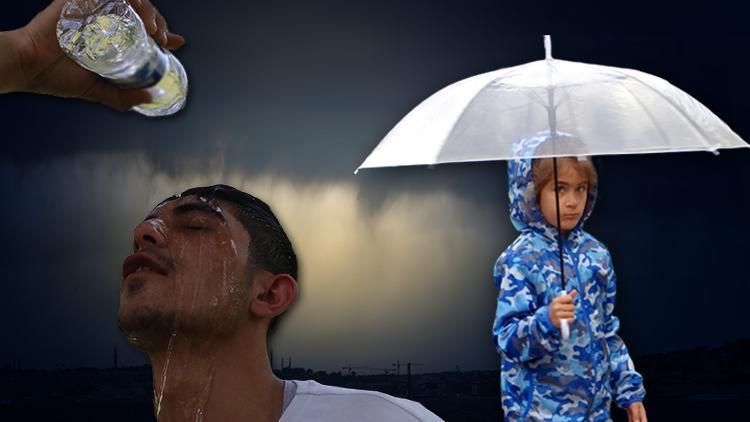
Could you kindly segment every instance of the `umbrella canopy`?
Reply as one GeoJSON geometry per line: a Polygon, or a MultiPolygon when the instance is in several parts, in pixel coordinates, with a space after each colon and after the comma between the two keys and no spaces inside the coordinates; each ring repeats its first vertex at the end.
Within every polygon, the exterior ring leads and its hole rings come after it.
{"type": "Polygon", "coordinates": [[[445,87],[417,106],[394,127],[371,153],[358,169],[410,165],[432,165],[441,163],[563,156],[632,154],[692,151],[716,151],[723,148],[750,147],[711,111],[689,95],[661,78],[635,70],[552,59],[550,37],[545,35],[546,59],[474,76],[445,87]],[[541,154],[518,148],[518,140],[545,134],[554,139],[554,149],[541,154]]]}

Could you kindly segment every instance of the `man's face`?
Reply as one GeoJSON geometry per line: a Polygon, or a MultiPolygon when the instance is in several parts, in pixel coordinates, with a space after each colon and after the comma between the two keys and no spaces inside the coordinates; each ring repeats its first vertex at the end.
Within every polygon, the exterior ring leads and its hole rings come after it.
{"type": "Polygon", "coordinates": [[[232,331],[247,309],[248,293],[251,275],[247,260],[250,236],[230,210],[231,204],[220,200],[208,200],[195,196],[188,196],[165,202],[157,206],[134,231],[134,253],[123,261],[123,276],[120,286],[120,306],[118,314],[118,324],[133,343],[142,348],[149,348],[154,342],[162,342],[173,333],[187,333],[195,337],[219,335],[232,331]]]}

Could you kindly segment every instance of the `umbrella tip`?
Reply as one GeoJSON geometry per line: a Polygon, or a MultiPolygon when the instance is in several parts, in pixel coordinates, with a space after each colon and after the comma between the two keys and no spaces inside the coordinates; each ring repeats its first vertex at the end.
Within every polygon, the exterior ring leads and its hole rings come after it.
{"type": "Polygon", "coordinates": [[[545,58],[547,60],[551,60],[552,58],[551,35],[544,35],[545,58]]]}

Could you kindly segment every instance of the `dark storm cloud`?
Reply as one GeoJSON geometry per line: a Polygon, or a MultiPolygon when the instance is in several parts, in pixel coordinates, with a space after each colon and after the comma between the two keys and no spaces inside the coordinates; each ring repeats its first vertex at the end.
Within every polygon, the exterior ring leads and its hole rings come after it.
{"type": "MultiPolygon", "coordinates": [[[[223,2],[210,6],[187,5],[174,1],[156,1],[175,31],[185,34],[189,42],[177,55],[185,64],[191,83],[187,109],[167,119],[149,119],[133,114],[122,115],[94,105],[16,95],[0,100],[0,111],[15,116],[6,128],[9,139],[34,139],[34,143],[17,141],[8,152],[14,159],[34,160],[45,154],[66,154],[78,151],[144,150],[158,165],[175,171],[191,160],[198,169],[219,147],[228,151],[227,166],[262,172],[278,170],[297,178],[350,179],[352,171],[396,122],[418,103],[443,86],[475,74],[542,58],[541,33],[553,33],[554,55],[567,59],[635,68],[665,77],[712,107],[728,101],[728,112],[721,115],[733,126],[741,121],[740,113],[731,109],[742,100],[723,93],[737,91],[733,82],[744,77],[741,66],[727,66],[738,59],[738,50],[732,44],[748,37],[731,24],[738,19],[723,9],[698,10],[652,5],[647,14],[625,9],[609,15],[600,8],[494,2],[335,2],[326,4],[303,2],[223,2]],[[674,26],[687,27],[710,16],[726,19],[710,31],[676,31],[674,26]],[[704,74],[714,75],[710,84],[705,83],[704,74]]],[[[34,14],[46,2],[26,2],[3,14],[9,28],[34,14]]]]}

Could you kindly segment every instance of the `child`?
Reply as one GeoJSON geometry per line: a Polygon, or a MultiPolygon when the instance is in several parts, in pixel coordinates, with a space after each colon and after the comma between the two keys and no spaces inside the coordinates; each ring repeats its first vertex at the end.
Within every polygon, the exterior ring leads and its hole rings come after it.
{"type": "Polygon", "coordinates": [[[521,235],[499,256],[494,269],[495,282],[499,292],[493,335],[496,347],[501,356],[501,382],[502,404],[506,420],[610,421],[610,404],[613,399],[618,406],[627,409],[630,421],[647,421],[642,403],[645,393],[642,377],[636,372],[623,340],[616,335],[620,321],[612,314],[615,302],[616,280],[609,253],[604,245],[582,229],[583,222],[590,216],[596,198],[597,176],[590,159],[557,158],[558,173],[560,225],[562,230],[567,295],[562,296],[555,196],[552,159],[518,160],[509,163],[509,188],[511,221],[521,235]],[[560,328],[562,319],[569,321],[570,339],[562,340],[560,328]]]}

